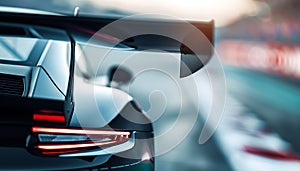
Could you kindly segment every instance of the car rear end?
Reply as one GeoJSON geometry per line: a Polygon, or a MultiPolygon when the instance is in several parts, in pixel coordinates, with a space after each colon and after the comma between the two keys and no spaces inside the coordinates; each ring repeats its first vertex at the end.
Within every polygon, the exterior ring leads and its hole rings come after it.
{"type": "Polygon", "coordinates": [[[129,112],[143,120],[147,119],[137,107],[133,101],[128,101],[114,118],[108,122],[105,126],[80,128],[80,125],[72,124],[70,120],[74,120],[74,113],[73,92],[74,58],[75,44],[64,31],[55,29],[35,26],[1,23],[0,28],[0,122],[0,164],[1,170],[74,170],[78,169],[113,170],[153,170],[153,135],[152,124],[141,125],[130,122],[121,116],[122,112],[129,112]]]}

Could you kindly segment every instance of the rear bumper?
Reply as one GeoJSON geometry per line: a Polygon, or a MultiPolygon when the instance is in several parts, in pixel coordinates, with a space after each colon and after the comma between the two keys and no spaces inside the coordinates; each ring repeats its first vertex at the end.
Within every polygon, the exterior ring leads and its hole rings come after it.
{"type": "MultiPolygon", "coordinates": [[[[0,170],[92,170],[149,170],[154,170],[154,161],[153,157],[154,151],[153,136],[153,134],[148,132],[136,132],[136,139],[132,148],[126,151],[120,153],[114,154],[109,154],[97,156],[83,157],[51,157],[47,156],[35,155],[29,152],[25,145],[22,147],[18,147],[0,146],[0,170]],[[147,153],[148,158],[143,158],[143,154],[147,153]]],[[[24,144],[27,143],[23,141],[24,144]]]]}
{"type": "Polygon", "coordinates": [[[35,148],[36,132],[35,134],[32,128],[37,126],[57,128],[70,128],[63,123],[58,123],[47,121],[37,121],[33,119],[36,111],[44,111],[40,109],[50,109],[56,111],[63,111],[64,107],[64,102],[60,101],[53,101],[38,99],[20,98],[8,96],[7,98],[2,98],[0,107],[1,111],[0,128],[0,170],[64,170],[89,169],[91,168],[101,170],[113,169],[111,168],[119,169],[143,164],[145,162],[154,163],[152,157],[154,153],[153,133],[152,125],[143,114],[135,110],[132,105],[128,105],[122,112],[128,113],[141,120],[146,121],[147,124],[137,124],[130,122],[123,118],[120,115],[110,122],[109,126],[115,130],[133,132],[135,136],[133,145],[128,148],[122,148],[112,152],[112,151],[95,155],[62,156],[62,155],[51,156],[40,153],[36,153],[33,149],[35,148]],[[146,161],[143,157],[146,152],[148,157],[146,161]]]}
{"type": "Polygon", "coordinates": [[[154,169],[155,164],[154,159],[154,151],[153,134],[151,133],[141,133],[141,132],[136,134],[137,139],[133,148],[124,152],[113,155],[109,158],[109,160],[102,164],[94,167],[90,167],[79,169],[82,170],[104,170],[125,171],[153,171],[154,169]]]}

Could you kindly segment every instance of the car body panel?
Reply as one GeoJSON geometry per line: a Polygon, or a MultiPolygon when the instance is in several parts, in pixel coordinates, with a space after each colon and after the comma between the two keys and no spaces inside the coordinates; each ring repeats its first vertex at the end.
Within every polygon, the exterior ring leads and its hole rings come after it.
{"type": "Polygon", "coordinates": [[[68,43],[60,41],[52,41],[50,40],[43,53],[37,65],[43,67],[46,72],[47,70],[47,72],[51,78],[55,83],[56,84],[58,89],[64,94],[62,95],[66,95],[68,85],[69,71],[70,73],[69,67],[70,69],[70,58],[66,58],[66,57],[70,57],[70,43],[68,43]]]}
{"type": "Polygon", "coordinates": [[[58,87],[54,85],[51,79],[44,69],[39,68],[38,71],[38,75],[36,79],[36,82],[34,90],[32,97],[35,98],[53,99],[60,100],[64,100],[65,98],[64,94],[63,93],[59,91],[58,87]]]}
{"type": "Polygon", "coordinates": [[[75,103],[76,103],[74,111],[74,116],[71,121],[69,126],[79,126],[83,127],[96,128],[103,127],[112,120],[119,114],[126,104],[132,101],[132,97],[120,90],[114,89],[113,88],[96,86],[92,84],[81,81],[81,83],[77,82],[78,81],[75,77],[75,83],[74,94],[75,103]],[[93,91],[85,91],[89,89],[93,91]],[[90,111],[87,113],[86,111],[90,111]]]}

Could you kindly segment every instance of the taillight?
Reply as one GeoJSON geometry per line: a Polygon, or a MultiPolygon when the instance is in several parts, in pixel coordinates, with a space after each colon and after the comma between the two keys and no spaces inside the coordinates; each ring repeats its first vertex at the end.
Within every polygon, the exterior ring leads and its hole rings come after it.
{"type": "Polygon", "coordinates": [[[65,120],[64,116],[58,116],[48,115],[38,114],[34,114],[33,117],[34,120],[39,121],[43,121],[58,122],[65,122],[65,120]]]}
{"type": "Polygon", "coordinates": [[[54,111],[50,110],[42,110],[35,112],[33,115],[33,120],[35,121],[39,121],[54,122],[58,122],[65,123],[65,117],[63,112],[54,111]]]}
{"type": "Polygon", "coordinates": [[[130,132],[126,131],[97,130],[93,129],[89,129],[85,130],[86,129],[66,128],[59,128],[37,127],[32,127],[32,134],[36,135],[37,141],[33,144],[33,148],[42,154],[51,155],[63,154],[95,149],[104,148],[120,144],[127,142],[130,138],[130,132]]]}

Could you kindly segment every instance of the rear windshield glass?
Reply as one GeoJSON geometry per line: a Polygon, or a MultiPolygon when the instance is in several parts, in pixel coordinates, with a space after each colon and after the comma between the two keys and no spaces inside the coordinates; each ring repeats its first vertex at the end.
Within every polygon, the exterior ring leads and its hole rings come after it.
{"type": "Polygon", "coordinates": [[[27,61],[29,57],[30,53],[38,40],[39,39],[30,38],[10,37],[0,37],[0,60],[13,61],[18,61],[22,62],[23,61],[27,61]]]}

